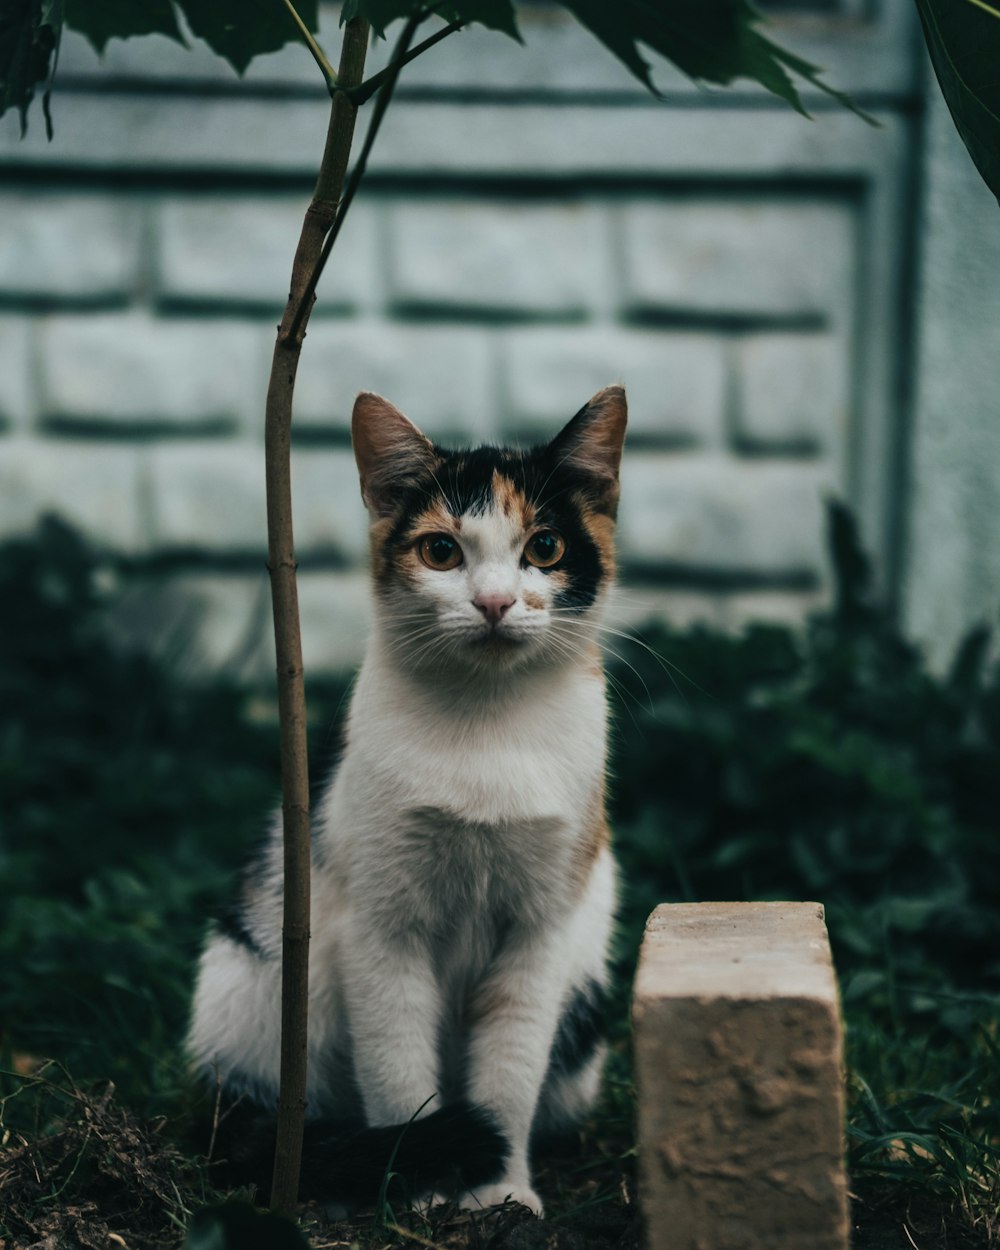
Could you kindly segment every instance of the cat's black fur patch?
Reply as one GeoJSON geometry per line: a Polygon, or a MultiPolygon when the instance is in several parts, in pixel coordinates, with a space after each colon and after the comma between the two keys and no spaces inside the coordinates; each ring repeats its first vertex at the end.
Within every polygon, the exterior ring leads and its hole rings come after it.
{"type": "Polygon", "coordinates": [[[582,1069],[594,1054],[606,1031],[607,1002],[605,988],[593,979],[575,990],[560,1020],[550,1057],[549,1078],[573,1076],[582,1069]]]}
{"type": "Polygon", "coordinates": [[[214,927],[221,934],[258,957],[263,957],[263,953],[247,925],[241,899],[235,896],[221,907],[213,918],[214,927]]]}
{"type": "Polygon", "coordinates": [[[567,541],[566,555],[554,566],[541,570],[548,575],[557,571],[566,575],[569,585],[556,596],[555,605],[572,611],[584,611],[592,605],[605,572],[602,568],[599,552],[585,527],[575,497],[583,497],[595,503],[599,496],[590,477],[580,471],[553,461],[549,447],[525,452],[488,446],[465,451],[435,450],[441,462],[435,474],[418,483],[401,489],[396,523],[388,538],[388,545],[397,547],[409,539],[411,519],[423,509],[431,498],[440,497],[453,516],[486,511],[492,497],[495,472],[509,479],[536,508],[539,525],[556,529],[567,541]]]}
{"type": "MultiPolygon", "coordinates": [[[[509,1144],[489,1111],[460,1101],[407,1124],[373,1128],[342,1121],[318,1120],[306,1124],[299,1192],[300,1200],[336,1201],[355,1207],[371,1206],[378,1200],[387,1172],[393,1172],[392,1197],[411,1199],[429,1192],[456,1193],[494,1181],[501,1176],[509,1153],[509,1144]]],[[[251,1103],[233,1105],[219,1122],[216,1145],[218,1175],[228,1183],[255,1184],[263,1195],[270,1187],[274,1156],[275,1121],[251,1103]]]]}

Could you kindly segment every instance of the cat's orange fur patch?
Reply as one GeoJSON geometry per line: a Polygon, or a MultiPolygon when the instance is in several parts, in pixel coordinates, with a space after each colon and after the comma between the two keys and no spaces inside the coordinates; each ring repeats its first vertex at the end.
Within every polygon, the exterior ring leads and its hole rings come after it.
{"type": "Polygon", "coordinates": [[[524,497],[511,480],[502,474],[498,470],[494,470],[492,478],[492,495],[496,506],[506,517],[514,517],[522,508],[524,497]]]}
{"type": "Polygon", "coordinates": [[[546,605],[545,600],[542,596],[532,591],[526,591],[523,595],[523,601],[527,607],[536,610],[544,609],[546,605]]]}
{"type": "Polygon", "coordinates": [[[601,852],[610,843],[611,835],[605,809],[605,786],[603,777],[588,806],[583,829],[574,847],[570,868],[571,874],[581,894],[588,883],[594,863],[601,852]]]}
{"type": "Polygon", "coordinates": [[[536,513],[535,507],[526,497],[522,489],[513,481],[498,470],[494,470],[491,485],[494,506],[505,516],[512,519],[519,519],[521,524],[526,531],[534,524],[536,513]]]}
{"type": "Polygon", "coordinates": [[[496,982],[487,982],[476,988],[465,1004],[464,1018],[463,1023],[468,1027],[472,1027],[501,1013],[505,1009],[517,1003],[509,988],[496,982]]]}
{"type": "Polygon", "coordinates": [[[389,569],[389,562],[386,557],[385,546],[387,539],[393,528],[393,521],[391,517],[383,517],[372,523],[369,531],[371,563],[371,571],[373,579],[376,583],[382,582],[386,579],[389,569]]]}
{"type": "Polygon", "coordinates": [[[589,535],[597,548],[604,577],[613,576],[615,565],[615,523],[611,516],[603,513],[589,512],[584,510],[582,514],[584,524],[589,535]]]}

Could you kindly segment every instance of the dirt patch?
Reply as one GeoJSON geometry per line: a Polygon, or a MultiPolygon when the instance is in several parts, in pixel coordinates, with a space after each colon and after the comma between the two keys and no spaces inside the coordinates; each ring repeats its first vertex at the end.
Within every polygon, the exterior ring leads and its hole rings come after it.
{"type": "Polygon", "coordinates": [[[861,1187],[851,1201],[851,1250],[996,1250],[998,1242],[995,1232],[985,1227],[973,1227],[956,1212],[951,1211],[939,1196],[889,1189],[877,1185],[861,1187]]]}
{"type": "Polygon", "coordinates": [[[199,1170],[164,1137],[162,1122],[142,1122],[114,1101],[111,1083],[95,1090],[81,1090],[52,1065],[46,1065],[3,1100],[0,1128],[0,1250],[167,1250],[177,1246],[188,1209],[204,1200],[199,1170]]]}

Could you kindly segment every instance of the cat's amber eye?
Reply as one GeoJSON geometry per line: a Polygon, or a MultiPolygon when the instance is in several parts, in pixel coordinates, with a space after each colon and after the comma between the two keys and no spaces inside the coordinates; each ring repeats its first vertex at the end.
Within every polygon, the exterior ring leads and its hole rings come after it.
{"type": "Polygon", "coordinates": [[[446,571],[454,568],[462,563],[462,552],[460,546],[450,535],[439,533],[425,536],[419,540],[418,553],[423,563],[430,568],[439,571],[446,571]]]}
{"type": "Polygon", "coordinates": [[[541,568],[548,568],[558,563],[565,553],[566,547],[565,541],[560,534],[552,530],[542,530],[535,534],[528,542],[524,550],[524,558],[528,564],[541,568]]]}

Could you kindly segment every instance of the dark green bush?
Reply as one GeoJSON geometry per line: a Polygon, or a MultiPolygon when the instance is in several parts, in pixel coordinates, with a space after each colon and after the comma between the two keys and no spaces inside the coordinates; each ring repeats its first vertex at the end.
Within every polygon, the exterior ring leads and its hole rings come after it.
{"type": "Polygon", "coordinates": [[[174,1086],[183,1068],[176,1051],[186,1012],[193,958],[208,915],[228,890],[231,870],[253,841],[277,794],[277,750],[273,727],[254,724],[246,714],[247,694],[221,682],[205,687],[177,682],[160,664],[111,643],[104,611],[116,571],[93,554],[76,533],[50,518],[31,540],[9,542],[0,549],[0,871],[3,880],[4,920],[0,933],[0,1025],[3,1042],[30,1053],[57,1056],[79,1077],[113,1077],[125,1095],[143,1106],[152,1094],[174,1086]]]}

